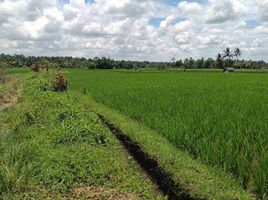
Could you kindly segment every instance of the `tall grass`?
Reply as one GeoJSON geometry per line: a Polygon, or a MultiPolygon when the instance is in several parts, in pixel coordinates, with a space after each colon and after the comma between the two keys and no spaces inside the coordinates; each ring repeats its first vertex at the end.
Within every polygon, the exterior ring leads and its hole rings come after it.
{"type": "Polygon", "coordinates": [[[243,186],[249,190],[258,194],[259,198],[263,198],[267,195],[268,187],[268,74],[241,73],[227,74],[211,72],[136,72],[92,71],[75,70],[68,74],[70,90],[79,90],[88,84],[88,90],[95,100],[117,109],[134,119],[143,123],[156,130],[165,137],[178,148],[187,151],[194,157],[214,166],[220,167],[227,172],[236,176],[243,186]]]}
{"type": "Polygon", "coordinates": [[[27,144],[23,143],[23,144],[16,143],[5,145],[3,141],[1,141],[1,148],[0,171],[0,198],[8,199],[12,197],[15,193],[25,192],[23,191],[27,190],[28,184],[34,178],[32,173],[33,167],[32,163],[36,159],[36,155],[35,146],[32,144],[27,144]]]}

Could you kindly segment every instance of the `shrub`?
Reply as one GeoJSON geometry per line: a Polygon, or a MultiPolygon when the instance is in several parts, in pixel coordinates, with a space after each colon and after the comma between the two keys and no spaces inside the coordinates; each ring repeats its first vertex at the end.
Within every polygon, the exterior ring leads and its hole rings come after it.
{"type": "Polygon", "coordinates": [[[0,83],[4,83],[5,81],[6,76],[5,72],[3,68],[0,68],[0,83]]]}
{"type": "Polygon", "coordinates": [[[40,68],[41,67],[37,64],[32,64],[31,67],[32,71],[37,72],[39,72],[40,68]]]}
{"type": "Polygon", "coordinates": [[[67,81],[64,76],[63,74],[59,74],[55,79],[55,81],[53,83],[53,90],[57,92],[66,92],[67,90],[67,85],[68,85],[67,81]]]}

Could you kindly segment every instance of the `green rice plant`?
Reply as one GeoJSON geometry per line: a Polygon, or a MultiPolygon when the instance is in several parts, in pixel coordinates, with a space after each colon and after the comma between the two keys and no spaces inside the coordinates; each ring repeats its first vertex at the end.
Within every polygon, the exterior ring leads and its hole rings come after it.
{"type": "Polygon", "coordinates": [[[141,72],[127,71],[100,71],[68,70],[72,73],[66,75],[69,81],[69,90],[79,91],[87,81],[89,94],[98,102],[118,110],[129,117],[144,124],[158,132],[166,138],[175,146],[190,153],[193,157],[213,166],[219,167],[238,179],[243,187],[257,194],[261,199],[267,196],[268,190],[268,183],[267,179],[268,173],[268,156],[268,133],[268,73],[240,73],[226,74],[214,72],[195,72],[145,71],[141,72]]]}

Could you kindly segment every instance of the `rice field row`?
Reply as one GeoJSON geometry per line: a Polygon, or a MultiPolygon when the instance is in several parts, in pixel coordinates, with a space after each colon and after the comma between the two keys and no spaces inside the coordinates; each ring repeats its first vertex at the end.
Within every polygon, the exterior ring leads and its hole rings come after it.
{"type": "Polygon", "coordinates": [[[98,71],[76,70],[70,70],[67,74],[70,89],[83,91],[85,87],[95,100],[111,107],[159,132],[178,148],[189,152],[193,157],[213,166],[219,167],[237,178],[246,189],[257,194],[260,199],[265,198],[268,191],[268,74],[242,73],[227,74],[215,72],[170,72],[166,71],[156,72],[98,71]]]}

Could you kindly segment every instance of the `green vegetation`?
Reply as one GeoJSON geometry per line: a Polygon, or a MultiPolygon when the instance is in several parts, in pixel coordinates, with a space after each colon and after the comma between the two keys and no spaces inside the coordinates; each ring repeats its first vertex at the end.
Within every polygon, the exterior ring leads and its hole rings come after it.
{"type": "Polygon", "coordinates": [[[171,175],[175,182],[181,186],[183,191],[194,197],[212,200],[255,200],[254,193],[260,199],[266,198],[267,190],[267,149],[268,139],[265,133],[268,127],[266,116],[268,98],[265,93],[268,85],[267,74],[243,73],[228,74],[213,72],[136,71],[108,71],[66,70],[64,79],[68,79],[68,92],[58,93],[52,91],[55,77],[54,71],[34,73],[26,69],[8,69],[9,80],[3,88],[4,94],[11,90],[13,95],[21,95],[17,105],[9,106],[0,113],[0,176],[0,199],[106,199],[110,197],[128,199],[166,199],[156,192],[150,180],[142,178],[140,171],[131,157],[125,155],[120,144],[100,121],[96,113],[101,113],[135,141],[171,175]],[[18,92],[23,88],[24,92],[18,92]]]}
{"type": "Polygon", "coordinates": [[[25,74],[23,70],[11,73],[13,78],[13,76],[20,77],[24,83],[24,92],[20,99],[19,104],[0,112],[0,199],[113,199],[165,199],[155,192],[151,183],[148,179],[143,179],[138,168],[131,157],[127,157],[122,151],[121,145],[101,123],[96,115],[90,110],[86,110],[82,101],[81,95],[74,93],[58,93],[42,89],[50,82],[50,77],[43,77],[46,75],[29,73],[25,74]]]}
{"type": "Polygon", "coordinates": [[[221,170],[207,166],[201,162],[190,157],[186,152],[179,150],[168,142],[168,140],[160,135],[156,132],[144,125],[142,125],[138,122],[131,119],[121,114],[117,111],[100,104],[96,103],[93,99],[86,97],[89,107],[104,115],[121,129],[125,134],[129,136],[141,146],[144,152],[146,152],[160,164],[172,177],[176,184],[177,184],[182,188],[181,192],[188,193],[191,197],[199,199],[216,200],[251,200],[255,199],[254,197],[242,189],[238,182],[221,170]]]}
{"type": "Polygon", "coordinates": [[[240,49],[236,48],[233,53],[228,47],[222,55],[215,55],[211,58],[207,58],[193,59],[192,57],[178,60],[172,58],[170,62],[153,62],[145,61],[115,60],[111,58],[102,57],[100,58],[97,57],[92,59],[72,57],[56,57],[58,56],[49,57],[45,56],[41,57],[35,57],[31,56],[27,57],[23,55],[10,55],[0,54],[0,67],[7,67],[18,68],[27,66],[33,69],[38,70],[47,66],[50,68],[73,68],[96,69],[162,69],[218,69],[223,69],[226,67],[232,67],[236,69],[242,69],[255,70],[268,69],[268,63],[264,61],[240,60],[236,59],[232,60],[233,57],[237,58],[241,53],[240,49]]]}
{"type": "MultiPolygon", "coordinates": [[[[235,176],[239,183],[249,191],[257,194],[260,199],[265,198],[268,191],[268,137],[267,133],[268,127],[267,105],[268,99],[268,74],[242,73],[227,74],[210,72],[156,72],[98,71],[68,70],[67,74],[70,88],[74,91],[82,92],[83,87],[87,87],[88,91],[96,101],[118,110],[125,115],[153,129],[163,136],[177,148],[188,152],[196,159],[221,169],[235,176]]],[[[165,149],[156,149],[158,155],[168,154],[165,149]]],[[[156,145],[155,140],[146,142],[156,145]]]]}

